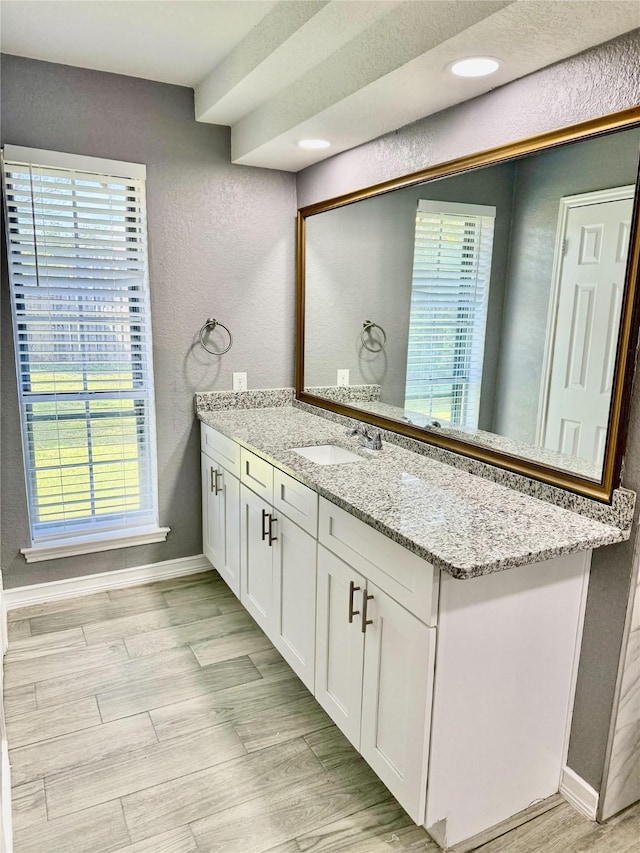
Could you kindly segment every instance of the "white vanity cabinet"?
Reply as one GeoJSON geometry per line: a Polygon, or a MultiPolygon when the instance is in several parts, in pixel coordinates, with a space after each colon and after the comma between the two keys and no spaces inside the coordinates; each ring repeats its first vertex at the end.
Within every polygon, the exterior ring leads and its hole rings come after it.
{"type": "Polygon", "coordinates": [[[517,826],[520,812],[562,790],[591,552],[581,551],[464,580],[457,580],[333,503],[253,453],[202,424],[203,545],[205,553],[303,682],[416,822],[423,825],[445,850],[509,820],[517,826]]]}
{"type": "Polygon", "coordinates": [[[273,541],[276,535],[274,531],[275,519],[272,514],[273,508],[264,500],[256,495],[245,486],[241,484],[240,539],[241,567],[241,602],[268,636],[272,637],[275,621],[273,612],[274,604],[273,541]]]}
{"type": "MultiPolygon", "coordinates": [[[[202,430],[201,453],[202,512],[203,522],[203,552],[235,594],[240,598],[240,553],[239,549],[240,511],[240,481],[227,468],[238,467],[233,463],[236,455],[239,465],[239,448],[232,441],[227,449],[231,457],[220,451],[221,442],[217,440],[215,448],[212,441],[211,430],[207,433],[202,430]]],[[[221,439],[226,438],[215,433],[221,439]]]]}
{"type": "Polygon", "coordinates": [[[317,541],[284,515],[279,514],[277,518],[277,540],[274,544],[273,553],[274,588],[275,606],[273,610],[275,623],[271,639],[278,650],[310,691],[314,691],[315,663],[316,563],[317,541]]]}
{"type": "MultiPolygon", "coordinates": [[[[316,654],[316,698],[417,823],[424,821],[436,631],[395,600],[389,592],[402,579],[406,599],[412,599],[412,584],[429,598],[437,588],[437,576],[432,567],[322,498],[320,509],[320,541],[318,557],[318,588],[316,654]],[[325,547],[333,545],[340,552],[354,555],[349,565],[325,547]],[[375,562],[364,555],[364,549],[375,562]]],[[[433,603],[422,599],[414,601],[422,615],[433,616],[433,603]]]]}
{"type": "Polygon", "coordinates": [[[318,551],[318,581],[315,697],[356,749],[360,750],[360,736],[362,697],[362,679],[364,656],[364,636],[361,631],[361,618],[362,596],[366,583],[362,576],[320,544],[318,551]]]}
{"type": "Polygon", "coordinates": [[[241,449],[241,520],[240,524],[241,584],[241,601],[309,690],[313,691],[315,664],[316,546],[315,532],[317,528],[317,494],[253,454],[241,449]],[[294,517],[293,522],[285,512],[294,517]]]}
{"type": "Polygon", "coordinates": [[[201,466],[203,533],[203,552],[306,686],[313,692],[315,672],[315,643],[317,516],[318,498],[316,493],[203,423],[201,429],[201,466]]]}

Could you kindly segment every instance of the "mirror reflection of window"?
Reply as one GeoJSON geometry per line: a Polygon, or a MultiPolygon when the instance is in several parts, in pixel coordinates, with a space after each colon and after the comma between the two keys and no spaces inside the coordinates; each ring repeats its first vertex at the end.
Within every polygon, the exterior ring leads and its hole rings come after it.
{"type": "Polygon", "coordinates": [[[496,207],[470,204],[419,200],[416,219],[405,396],[405,411],[421,414],[445,424],[471,429],[478,427],[485,335],[496,207]]]}

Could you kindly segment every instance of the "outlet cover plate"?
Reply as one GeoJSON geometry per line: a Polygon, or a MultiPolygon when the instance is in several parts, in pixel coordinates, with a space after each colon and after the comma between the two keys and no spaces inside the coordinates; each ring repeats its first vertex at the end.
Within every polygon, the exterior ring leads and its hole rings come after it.
{"type": "Polygon", "coordinates": [[[232,376],[232,389],[235,391],[247,391],[247,372],[234,372],[232,376]]]}

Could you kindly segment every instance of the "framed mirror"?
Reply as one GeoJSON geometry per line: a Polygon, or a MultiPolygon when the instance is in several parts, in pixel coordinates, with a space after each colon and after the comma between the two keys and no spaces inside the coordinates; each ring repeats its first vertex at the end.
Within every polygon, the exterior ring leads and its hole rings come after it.
{"type": "Polygon", "coordinates": [[[298,291],[296,395],[298,399],[606,502],[619,482],[640,317],[638,200],[640,139],[640,108],[635,108],[447,163],[304,208],[298,211],[298,291]]]}

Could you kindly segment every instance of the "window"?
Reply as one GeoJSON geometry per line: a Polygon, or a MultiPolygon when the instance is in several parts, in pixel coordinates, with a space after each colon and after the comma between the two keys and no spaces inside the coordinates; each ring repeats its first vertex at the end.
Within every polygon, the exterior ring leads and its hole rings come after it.
{"type": "Polygon", "coordinates": [[[167,528],[158,529],[154,405],[147,256],[144,166],[14,147],[5,145],[3,163],[9,273],[32,548],[23,549],[28,561],[165,539],[167,528]]]}
{"type": "Polygon", "coordinates": [[[477,428],[478,421],[495,212],[494,207],[419,200],[417,211],[411,301],[405,403],[406,410],[467,428],[477,428]]]}

